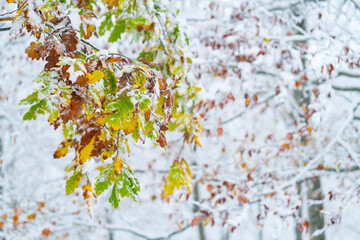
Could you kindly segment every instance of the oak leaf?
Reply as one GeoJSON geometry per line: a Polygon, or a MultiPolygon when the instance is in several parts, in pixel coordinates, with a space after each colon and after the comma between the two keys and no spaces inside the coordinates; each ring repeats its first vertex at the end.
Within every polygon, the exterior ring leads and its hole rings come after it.
{"type": "Polygon", "coordinates": [[[41,234],[46,237],[47,237],[51,234],[51,230],[48,228],[44,228],[46,229],[43,229],[41,234]]]}
{"type": "Polygon", "coordinates": [[[95,84],[98,81],[104,78],[105,74],[101,71],[97,71],[97,70],[92,73],[89,73],[86,75],[89,80],[90,85],[91,84],[95,84]]]}
{"type": "Polygon", "coordinates": [[[92,152],[95,140],[95,137],[93,137],[89,144],[85,147],[82,150],[81,148],[79,160],[80,165],[84,164],[87,160],[91,158],[91,152],[92,152]]]}

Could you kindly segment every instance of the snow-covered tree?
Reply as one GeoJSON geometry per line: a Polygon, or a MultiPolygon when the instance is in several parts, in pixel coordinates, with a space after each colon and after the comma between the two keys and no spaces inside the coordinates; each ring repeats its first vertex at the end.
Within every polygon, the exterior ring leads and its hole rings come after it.
{"type": "Polygon", "coordinates": [[[357,229],[354,224],[359,196],[358,192],[360,95],[358,34],[355,30],[360,20],[359,5],[354,1],[299,1],[295,0],[265,1],[191,1],[55,0],[8,0],[0,5],[1,68],[0,209],[0,237],[11,239],[67,238],[72,239],[167,239],[172,238],[235,239],[338,239],[342,233],[356,240],[357,229]]]}

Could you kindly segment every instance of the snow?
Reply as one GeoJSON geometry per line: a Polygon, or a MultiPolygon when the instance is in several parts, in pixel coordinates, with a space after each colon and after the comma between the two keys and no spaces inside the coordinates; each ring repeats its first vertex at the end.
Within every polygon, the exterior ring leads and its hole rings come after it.
{"type": "MultiPolygon", "coordinates": [[[[325,232],[327,240],[359,240],[359,175],[357,171],[343,172],[349,168],[355,169],[359,164],[359,121],[352,120],[359,114],[360,90],[344,91],[337,89],[360,88],[358,67],[351,68],[346,60],[357,62],[359,55],[359,34],[356,29],[360,22],[360,13],[351,1],[340,1],[301,3],[297,1],[254,1],[244,8],[253,10],[241,12],[244,1],[183,1],[171,2],[170,8],[180,8],[179,20],[190,39],[190,45],[185,47],[186,55],[193,59],[188,78],[203,89],[196,97],[205,104],[213,99],[216,105],[212,108],[201,107],[196,115],[205,114],[201,122],[203,130],[200,140],[202,147],[185,145],[182,151],[182,134],[167,132],[168,145],[166,150],[159,149],[148,141],[144,144],[129,141],[132,149],[130,156],[124,156],[142,185],[138,205],[127,199],[121,199],[119,210],[112,209],[108,202],[109,192],[94,199],[94,209],[90,220],[80,189],[68,196],[64,192],[65,178],[70,175],[63,170],[72,159],[73,151],[65,158],[53,160],[53,154],[63,139],[59,130],[55,131],[46,121],[47,116],[38,116],[37,121],[23,122],[22,117],[30,106],[17,105],[19,101],[30,94],[35,85],[31,82],[43,69],[44,62],[28,60],[23,50],[35,39],[26,36],[10,39],[7,32],[0,35],[0,144],[3,150],[0,155],[0,221],[4,213],[10,214],[0,235],[9,239],[40,239],[43,228],[50,228],[53,233],[48,239],[65,238],[64,233],[70,233],[68,239],[108,239],[112,233],[114,239],[145,239],[132,233],[139,233],[149,238],[163,237],[188,225],[194,216],[194,206],[213,215],[216,225],[205,227],[206,239],[259,239],[263,240],[294,239],[297,222],[310,218],[307,210],[310,204],[319,203],[308,197],[309,179],[315,176],[321,177],[321,188],[324,199],[318,201],[324,204],[325,227],[313,234],[325,232]],[[194,193],[186,200],[186,188],[177,189],[168,204],[160,199],[163,182],[170,165],[179,155],[189,163],[199,188],[198,200],[194,193]],[[13,226],[14,206],[21,207],[20,222],[25,221],[29,214],[37,212],[36,218],[28,225],[17,227],[13,226]],[[236,55],[254,56],[254,61],[237,61],[236,55]],[[307,120],[302,103],[314,112],[307,120]],[[298,17],[288,7],[299,3],[298,17]],[[214,198],[206,188],[212,184],[216,192],[214,198]],[[40,202],[47,202],[42,212],[36,211],[40,202]],[[341,221],[333,225],[331,219],[341,215],[341,221]],[[237,12],[241,13],[242,21],[230,16],[237,12]],[[305,30],[297,26],[304,18],[306,22],[305,30]],[[240,195],[246,197],[247,203],[243,204],[237,199],[240,195]],[[229,92],[236,98],[224,103],[229,92]],[[248,107],[245,103],[245,92],[251,100],[248,107]],[[334,68],[331,75],[326,68],[331,63],[334,68]],[[228,231],[233,225],[238,227],[232,234],[228,231]],[[304,96],[296,96],[295,91],[302,91],[304,96]],[[308,47],[302,48],[297,45],[305,42],[308,47]],[[298,217],[297,205],[303,206],[298,217]],[[345,46],[350,49],[348,55],[343,51],[345,46]],[[234,184],[234,189],[229,188],[225,183],[234,184]],[[294,86],[297,80],[301,81],[300,87],[294,86]],[[258,98],[256,105],[253,99],[254,93],[258,98]],[[220,48],[214,47],[210,43],[220,44],[220,48]],[[290,149],[280,149],[286,143],[290,149]],[[293,134],[293,140],[288,140],[289,133],[293,134]],[[297,183],[303,187],[300,192],[297,188],[297,183]],[[257,55],[261,49],[266,55],[257,55]],[[309,80],[300,80],[304,74],[309,80]],[[320,164],[330,171],[322,170],[320,164]],[[330,191],[335,196],[330,200],[330,191]],[[234,34],[223,38],[229,32],[234,34]],[[299,32],[293,35],[287,33],[299,32]]],[[[101,50],[93,55],[104,59],[111,52],[119,52],[133,58],[145,46],[129,37],[109,46],[106,36],[90,39],[101,50]]],[[[62,57],[60,65],[69,65],[70,80],[75,83],[78,76],[86,74],[84,62],[62,57]]],[[[170,239],[200,239],[198,226],[188,228],[170,239]]],[[[89,172],[89,179],[95,178],[98,161],[92,158],[83,170],[89,172]]],[[[70,17],[74,28],[79,28],[81,21],[77,9],[71,9],[70,17]]],[[[34,26],[41,27],[41,21],[35,11],[30,10],[28,16],[34,26]]],[[[18,33],[25,19],[21,16],[11,26],[10,33],[18,33]]],[[[188,93],[188,85],[182,83],[177,86],[180,96],[188,93]]],[[[132,65],[115,72],[117,78],[133,70],[132,65]]],[[[91,87],[93,95],[103,85],[100,81],[91,87]]],[[[156,81],[154,97],[160,96],[158,80],[156,81]]],[[[310,239],[310,234],[304,230],[302,239],[310,239]]],[[[158,56],[154,61],[163,61],[165,56],[158,56]]],[[[54,90],[56,82],[50,81],[50,88],[54,90]]],[[[132,96],[131,102],[137,102],[136,96],[132,96]]],[[[0,22],[0,27],[10,26],[0,22]]]]}

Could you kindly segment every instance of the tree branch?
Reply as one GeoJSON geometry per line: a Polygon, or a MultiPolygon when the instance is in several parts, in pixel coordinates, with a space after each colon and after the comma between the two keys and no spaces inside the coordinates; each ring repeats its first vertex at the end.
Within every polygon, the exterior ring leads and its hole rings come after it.
{"type": "MultiPolygon", "coordinates": [[[[136,231],[130,229],[112,226],[110,225],[106,225],[105,228],[111,231],[118,231],[127,232],[144,239],[149,240],[167,240],[176,235],[184,231],[190,227],[192,225],[188,225],[181,229],[170,233],[167,235],[163,237],[152,238],[145,235],[136,231]]],[[[101,228],[102,226],[100,225],[92,224],[84,222],[78,221],[80,220],[75,220],[73,223],[76,225],[85,226],[93,228],[93,227],[97,228],[101,228]]]]}
{"type": "MultiPolygon", "coordinates": [[[[236,115],[232,117],[231,118],[221,122],[221,125],[224,125],[240,117],[248,111],[245,110],[236,115]]],[[[259,102],[255,106],[251,107],[251,109],[264,103],[267,102],[276,96],[277,95],[273,94],[269,96],[263,100],[259,102]]]]}
{"type": "Polygon", "coordinates": [[[149,169],[144,170],[140,169],[133,170],[134,173],[144,173],[153,172],[158,173],[165,174],[169,173],[169,170],[165,170],[149,169]]]}
{"type": "Polygon", "coordinates": [[[0,18],[0,22],[7,21],[12,21],[16,18],[12,17],[3,17],[5,18],[0,18]]]}
{"type": "Polygon", "coordinates": [[[338,72],[338,75],[336,76],[343,76],[355,78],[360,78],[360,74],[356,74],[347,72],[338,72]]]}
{"type": "Polygon", "coordinates": [[[335,90],[342,91],[353,91],[357,92],[355,91],[360,91],[360,87],[343,87],[331,85],[333,86],[331,87],[335,90]]]}
{"type": "Polygon", "coordinates": [[[339,136],[339,139],[337,141],[338,143],[344,147],[344,148],[355,162],[358,166],[360,166],[359,163],[357,153],[353,151],[349,145],[342,139],[339,136]]]}
{"type": "Polygon", "coordinates": [[[0,32],[4,31],[8,31],[12,28],[10,27],[8,27],[6,28],[0,28],[0,32]]]}

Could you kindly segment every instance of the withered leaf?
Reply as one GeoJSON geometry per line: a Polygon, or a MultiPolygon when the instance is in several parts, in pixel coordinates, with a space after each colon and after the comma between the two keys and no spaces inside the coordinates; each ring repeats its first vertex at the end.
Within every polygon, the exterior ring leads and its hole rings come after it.
{"type": "Polygon", "coordinates": [[[69,30],[71,31],[67,31],[64,33],[62,35],[63,44],[65,45],[66,49],[68,52],[72,52],[76,51],[77,47],[78,39],[76,37],[76,32],[73,30],[69,30]]]}
{"type": "Polygon", "coordinates": [[[25,51],[30,58],[33,59],[39,60],[40,59],[42,55],[42,51],[44,50],[41,43],[39,43],[31,42],[30,46],[28,48],[27,47],[25,51]]]}
{"type": "Polygon", "coordinates": [[[66,124],[70,119],[74,119],[79,118],[82,112],[83,108],[84,99],[74,92],[72,92],[72,96],[71,100],[70,105],[65,108],[61,110],[60,115],[61,118],[66,124]]]}
{"type": "Polygon", "coordinates": [[[76,83],[81,86],[85,86],[88,82],[89,80],[86,76],[82,75],[80,75],[77,79],[76,83]]]}
{"type": "Polygon", "coordinates": [[[160,138],[156,141],[160,144],[160,146],[164,148],[166,145],[167,147],[167,143],[166,138],[163,132],[160,132],[159,137],[160,138]]]}
{"type": "Polygon", "coordinates": [[[57,159],[58,158],[65,156],[68,152],[68,148],[72,141],[70,140],[68,141],[63,141],[61,144],[62,147],[58,148],[55,152],[53,156],[57,159]]]}

